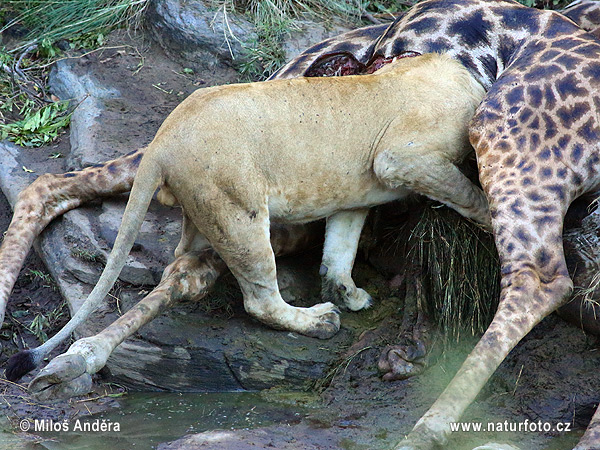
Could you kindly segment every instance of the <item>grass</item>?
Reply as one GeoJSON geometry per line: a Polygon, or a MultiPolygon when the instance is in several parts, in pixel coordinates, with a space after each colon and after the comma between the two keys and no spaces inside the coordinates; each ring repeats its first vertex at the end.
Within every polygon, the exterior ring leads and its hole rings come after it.
{"type": "MultiPolygon", "coordinates": [[[[23,329],[36,337],[38,341],[42,343],[48,340],[48,332],[55,332],[68,317],[68,310],[66,300],[62,300],[55,308],[49,310],[45,310],[45,306],[35,303],[32,305],[23,305],[28,307],[26,308],[13,311],[8,316],[17,327],[17,329],[14,328],[6,321],[3,325],[3,331],[0,335],[0,339],[10,339],[20,347],[27,348],[27,344],[18,329],[23,329]]],[[[57,290],[57,286],[50,275],[40,270],[29,270],[27,277],[31,282],[38,280],[43,288],[48,288],[53,290],[57,290]]]]}
{"type": "Polygon", "coordinates": [[[98,262],[103,260],[102,256],[94,252],[84,249],[75,248],[71,249],[71,255],[84,261],[93,263],[98,262]]]}
{"type": "Polygon", "coordinates": [[[472,335],[479,334],[486,329],[496,310],[500,291],[500,278],[498,257],[492,237],[474,224],[462,218],[456,212],[445,207],[434,208],[428,207],[424,211],[420,220],[414,228],[409,239],[410,250],[407,259],[420,266],[424,298],[421,302],[430,318],[437,322],[447,338],[456,339],[465,331],[472,335]]]}
{"type": "MultiPolygon", "coordinates": [[[[54,331],[57,325],[65,319],[67,312],[66,301],[63,300],[57,307],[45,313],[37,313],[29,325],[25,325],[25,328],[37,338],[39,342],[43,343],[47,341],[48,339],[47,331],[54,331]]],[[[50,288],[56,291],[57,287],[54,281],[50,275],[39,270],[29,270],[28,276],[32,279],[39,279],[42,283],[43,287],[50,288]]]]}
{"type": "Polygon", "coordinates": [[[40,45],[45,42],[52,44],[60,40],[80,39],[82,35],[87,35],[95,33],[103,33],[119,25],[137,23],[148,4],[148,0],[63,0],[59,1],[49,0],[5,0],[6,7],[17,15],[0,30],[0,33],[18,23],[25,27],[29,31],[21,42],[12,51],[17,52],[33,45],[40,45]]]}
{"type": "Polygon", "coordinates": [[[53,279],[50,274],[43,272],[39,270],[32,270],[30,269],[28,273],[28,277],[32,279],[38,279],[42,281],[44,287],[52,288],[55,291],[57,287],[53,279]]]}
{"type": "Polygon", "coordinates": [[[7,139],[21,146],[34,147],[51,144],[69,124],[72,111],[75,106],[69,106],[68,102],[58,102],[47,92],[46,85],[49,67],[61,54],[63,48],[95,47],[103,44],[105,33],[123,24],[134,25],[138,23],[149,0],[4,0],[0,17],[0,34],[19,34],[23,35],[7,49],[6,45],[0,48],[0,139],[7,139]]]}

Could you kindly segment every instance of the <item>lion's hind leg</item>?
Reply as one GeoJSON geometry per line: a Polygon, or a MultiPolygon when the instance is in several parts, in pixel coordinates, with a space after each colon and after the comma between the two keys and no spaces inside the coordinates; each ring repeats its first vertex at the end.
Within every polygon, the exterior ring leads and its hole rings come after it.
{"type": "Polygon", "coordinates": [[[324,339],[333,336],[340,328],[339,311],[336,306],[330,303],[319,304],[309,308],[293,307],[284,301],[279,291],[276,275],[275,255],[270,242],[270,221],[266,201],[262,204],[255,204],[251,207],[232,200],[229,195],[217,195],[213,192],[211,196],[210,204],[203,204],[209,212],[197,211],[193,206],[185,209],[199,230],[208,240],[223,259],[238,281],[244,297],[244,307],[251,316],[276,329],[292,331],[305,335],[324,339]]]}

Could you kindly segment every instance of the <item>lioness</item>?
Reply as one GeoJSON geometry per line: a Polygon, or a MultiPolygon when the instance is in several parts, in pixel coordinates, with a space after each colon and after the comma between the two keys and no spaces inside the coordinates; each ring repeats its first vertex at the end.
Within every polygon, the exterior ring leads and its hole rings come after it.
{"type": "Polygon", "coordinates": [[[432,54],[397,60],[371,75],[330,78],[303,78],[214,87],[197,90],[171,113],[160,128],[141,161],[113,250],[96,287],[68,324],[48,342],[34,351],[40,356],[67,336],[97,307],[115,281],[132,246],[156,188],[162,186],[158,199],[168,204],[180,204],[184,211],[184,227],[177,254],[212,244],[240,283],[247,312],[269,326],[327,339],[339,330],[339,310],[330,302],[307,308],[293,307],[284,302],[278,290],[274,255],[269,240],[269,221],[308,222],[327,217],[322,271],[329,296],[340,297],[350,309],[356,310],[369,305],[370,297],[352,283],[351,271],[367,207],[405,197],[413,190],[442,202],[480,223],[489,224],[486,197],[455,166],[470,150],[466,129],[468,122],[484,94],[484,89],[460,64],[446,56],[432,54]]]}

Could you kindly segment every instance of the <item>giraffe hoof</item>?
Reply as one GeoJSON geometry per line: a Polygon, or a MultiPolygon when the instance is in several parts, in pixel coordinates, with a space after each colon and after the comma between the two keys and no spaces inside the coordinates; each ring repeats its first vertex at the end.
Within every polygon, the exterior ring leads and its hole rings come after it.
{"type": "Polygon", "coordinates": [[[421,374],[427,368],[427,361],[426,359],[427,353],[425,345],[422,340],[412,340],[403,345],[389,346],[384,349],[378,363],[379,369],[383,374],[384,381],[392,381],[404,379],[421,374]]]}
{"type": "Polygon", "coordinates": [[[29,386],[30,393],[40,400],[47,400],[71,397],[84,394],[91,391],[92,383],[91,375],[87,373],[87,365],[85,360],[81,355],[71,354],[64,354],[55,358],[43,369],[39,373],[32,381],[29,386]]]}

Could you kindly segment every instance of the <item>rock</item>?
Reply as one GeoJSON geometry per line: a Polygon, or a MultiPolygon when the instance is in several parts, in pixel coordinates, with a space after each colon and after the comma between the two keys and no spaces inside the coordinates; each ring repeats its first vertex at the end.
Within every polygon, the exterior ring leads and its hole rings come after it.
{"type": "Polygon", "coordinates": [[[315,429],[302,424],[294,427],[279,427],[275,426],[252,430],[217,430],[186,436],[176,441],[159,445],[157,450],[207,450],[211,449],[220,450],[272,449],[289,450],[326,450],[343,448],[338,445],[339,437],[335,436],[323,429],[315,429]]]}
{"type": "Polygon", "coordinates": [[[118,90],[100,85],[90,73],[77,73],[74,69],[79,67],[68,60],[60,60],[52,68],[49,79],[49,83],[54,94],[62,100],[70,100],[78,105],[76,113],[72,115],[70,129],[71,152],[67,162],[67,170],[77,170],[90,165],[108,160],[114,153],[114,149],[107,149],[95,138],[103,132],[97,119],[106,108],[105,100],[117,98],[121,95],[118,90]]]}
{"type": "Polygon", "coordinates": [[[208,7],[204,2],[197,0],[155,0],[150,3],[147,13],[147,23],[152,35],[168,53],[181,60],[184,64],[193,69],[211,67],[218,65],[224,62],[230,65],[243,59],[243,45],[257,38],[252,25],[238,14],[224,10],[223,7],[216,9],[208,7]]]}
{"type": "Polygon", "coordinates": [[[352,29],[338,23],[335,23],[327,27],[320,23],[306,20],[295,22],[295,27],[290,31],[288,36],[284,40],[282,45],[285,55],[286,62],[290,60],[311,46],[321,41],[348,31],[352,29]]]}

